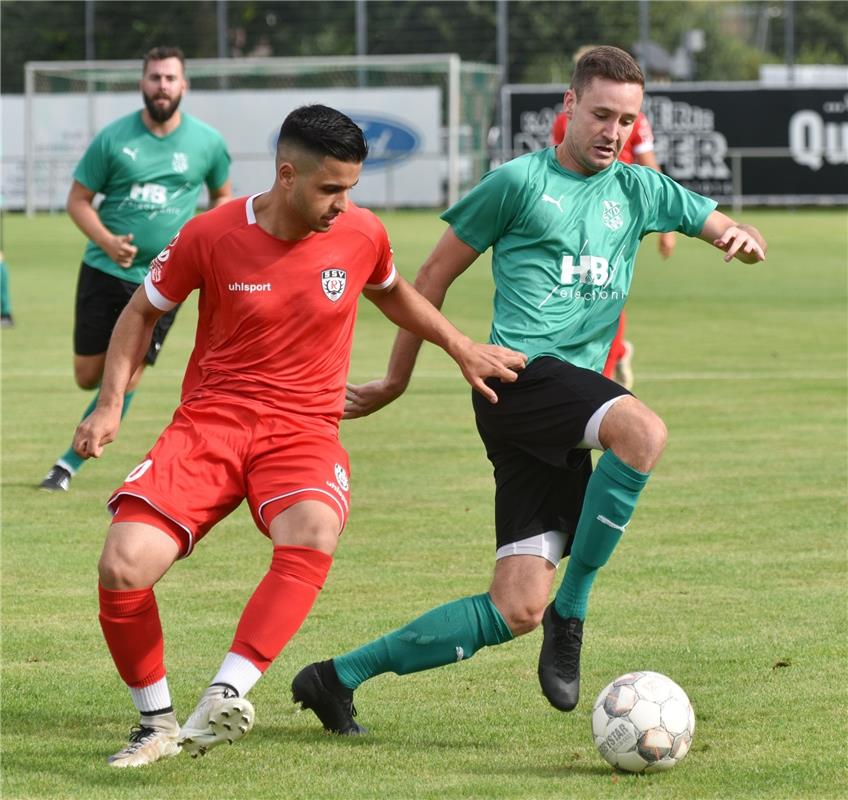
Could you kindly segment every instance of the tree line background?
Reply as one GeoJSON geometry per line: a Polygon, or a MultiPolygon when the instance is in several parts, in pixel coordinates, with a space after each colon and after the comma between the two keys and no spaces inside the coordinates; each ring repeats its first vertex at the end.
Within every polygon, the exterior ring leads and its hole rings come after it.
{"type": "MultiPolygon", "coordinates": [[[[156,44],[177,44],[189,58],[217,57],[223,49],[227,57],[353,55],[357,53],[357,3],[353,0],[173,0],[164,3],[147,0],[3,0],[0,78],[3,93],[22,93],[24,65],[26,61],[82,60],[92,55],[97,59],[136,59],[156,44]],[[86,36],[87,20],[92,36],[86,36]]],[[[703,30],[704,48],[693,55],[695,80],[756,80],[761,63],[848,64],[848,3],[843,0],[770,1],[656,0],[647,4],[650,40],[670,53],[680,47],[687,30],[703,30]]],[[[507,5],[507,80],[512,83],[566,82],[571,69],[571,54],[585,43],[612,44],[632,51],[640,38],[640,4],[634,0],[511,0],[507,5]]],[[[366,19],[365,51],[371,55],[441,53],[457,53],[465,60],[498,64],[496,0],[369,0],[359,6],[366,19]]]]}

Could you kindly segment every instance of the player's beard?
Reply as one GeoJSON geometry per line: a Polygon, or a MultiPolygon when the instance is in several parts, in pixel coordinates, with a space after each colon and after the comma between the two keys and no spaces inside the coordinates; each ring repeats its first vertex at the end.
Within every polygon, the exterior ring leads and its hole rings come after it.
{"type": "Polygon", "coordinates": [[[169,105],[160,107],[155,104],[156,96],[152,97],[142,92],[145,106],[152,119],[158,123],[163,123],[168,121],[178,109],[181,99],[181,95],[172,100],[169,105]]]}

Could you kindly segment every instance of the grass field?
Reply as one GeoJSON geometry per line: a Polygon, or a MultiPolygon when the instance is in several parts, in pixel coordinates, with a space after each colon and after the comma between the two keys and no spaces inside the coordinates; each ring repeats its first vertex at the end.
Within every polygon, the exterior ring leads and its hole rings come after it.
{"type": "MultiPolygon", "coordinates": [[[[467,388],[447,357],[428,346],[407,395],[372,418],[343,423],[342,435],[353,462],[354,509],[327,586],[300,632],[252,693],[258,724],[247,740],[195,762],[184,756],[140,770],[113,771],[105,758],[121,746],[136,717],[106,650],[97,621],[96,563],[108,519],[102,504],[169,420],[193,335],[193,310],[184,310],[156,367],[148,371],[119,439],[100,461],[86,465],[66,496],[47,495],[34,488],[68,441],[87,399],[74,385],[71,368],[72,304],[83,239],[63,215],[5,219],[5,245],[17,326],[2,333],[2,794],[3,798],[287,798],[670,798],[843,798],[848,796],[848,587],[846,519],[846,212],[840,211],[745,213],[770,241],[769,260],[761,266],[725,265],[716,251],[681,237],[673,259],[662,263],[650,238],[643,246],[629,309],[639,396],[663,416],[670,430],[670,444],[614,557],[595,585],[586,628],[582,703],[568,716],[548,707],[535,680],[540,631],[455,666],[407,677],[381,676],[356,692],[360,719],[373,733],[360,741],[325,737],[312,714],[296,714],[287,687],[301,665],[351,648],[441,602],[486,590],[493,561],[493,482],[473,425],[467,388]],[[693,751],[679,767],[657,776],[616,775],[595,751],[588,728],[592,700],[609,679],[636,668],[666,672],[689,692],[698,719],[693,751]]],[[[170,682],[179,716],[185,718],[227,650],[240,609],[269,564],[270,549],[242,507],[167,575],[156,589],[165,631],[170,682]]],[[[445,310],[467,333],[485,338],[491,306],[487,257],[456,283],[445,310]]],[[[385,214],[401,270],[411,276],[443,228],[434,213],[385,214]]],[[[393,336],[391,326],[365,301],[361,311],[351,378],[358,382],[381,376],[393,336]]]]}

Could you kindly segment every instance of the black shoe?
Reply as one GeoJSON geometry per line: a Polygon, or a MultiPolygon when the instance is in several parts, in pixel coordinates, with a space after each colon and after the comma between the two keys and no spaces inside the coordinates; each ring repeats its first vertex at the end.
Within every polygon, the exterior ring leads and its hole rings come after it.
{"type": "Polygon", "coordinates": [[[545,696],[554,707],[562,711],[571,711],[577,706],[579,695],[580,667],[580,654],[582,642],[583,622],[576,618],[561,619],[551,602],[543,616],[544,637],[539,659],[538,674],[542,690],[545,696]]]}
{"type": "Polygon", "coordinates": [[[66,492],[69,490],[72,477],[72,473],[60,465],[56,464],[50,470],[39,486],[40,489],[51,492],[66,492]]]}
{"type": "Polygon", "coordinates": [[[326,732],[354,736],[364,734],[368,732],[354,720],[357,712],[353,704],[353,692],[339,682],[332,660],[312,663],[300,671],[293,680],[291,687],[293,702],[301,704],[302,708],[312,710],[322,723],[326,732]]]}
{"type": "Polygon", "coordinates": [[[14,327],[14,322],[13,318],[11,314],[4,314],[0,316],[0,327],[5,328],[10,328],[14,327]]]}

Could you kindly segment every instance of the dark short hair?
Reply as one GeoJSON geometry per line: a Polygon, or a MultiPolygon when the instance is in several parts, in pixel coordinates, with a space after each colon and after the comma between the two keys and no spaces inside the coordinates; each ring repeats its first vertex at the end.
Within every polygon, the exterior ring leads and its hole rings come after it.
{"type": "Polygon", "coordinates": [[[278,152],[281,147],[288,144],[299,147],[319,157],[331,157],[343,162],[360,163],[364,162],[368,153],[368,146],[363,132],[348,116],[337,110],[320,104],[297,107],[285,119],[281,127],[278,142],[278,152]]]}
{"type": "Polygon", "coordinates": [[[622,83],[635,83],[641,85],[644,89],[645,82],[644,75],[638,64],[630,54],[616,47],[610,46],[600,46],[592,49],[581,56],[577,62],[572,76],[571,87],[579,99],[583,91],[595,77],[603,78],[622,83]]]}
{"type": "Polygon", "coordinates": [[[185,67],[185,57],[183,52],[179,47],[167,46],[157,46],[148,51],[145,55],[143,61],[143,68],[142,75],[146,73],[147,66],[150,61],[158,61],[172,58],[179,59],[184,71],[185,67]]]}

